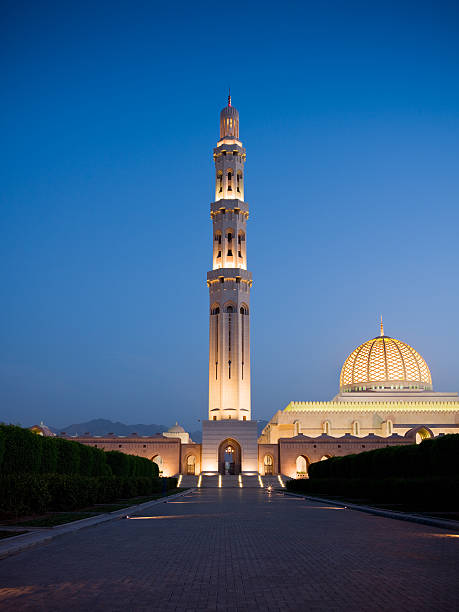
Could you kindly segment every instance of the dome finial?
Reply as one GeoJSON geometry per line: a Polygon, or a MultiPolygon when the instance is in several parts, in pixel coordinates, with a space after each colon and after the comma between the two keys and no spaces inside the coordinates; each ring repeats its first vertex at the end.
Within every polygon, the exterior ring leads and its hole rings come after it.
{"type": "Polygon", "coordinates": [[[232,107],[231,106],[231,95],[230,88],[229,86],[228,102],[228,106],[232,107]]]}
{"type": "Polygon", "coordinates": [[[384,336],[383,319],[381,314],[380,321],[380,335],[383,336],[384,336]]]}

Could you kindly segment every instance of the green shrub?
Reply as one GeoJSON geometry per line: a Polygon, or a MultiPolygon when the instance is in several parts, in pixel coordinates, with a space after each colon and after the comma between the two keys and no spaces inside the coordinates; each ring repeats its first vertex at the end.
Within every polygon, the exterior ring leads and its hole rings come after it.
{"type": "Polygon", "coordinates": [[[178,478],[176,477],[168,477],[167,480],[167,490],[169,490],[177,488],[178,478]]]}
{"type": "Polygon", "coordinates": [[[322,478],[403,478],[438,477],[453,476],[459,474],[459,434],[451,434],[425,440],[419,445],[414,444],[399,446],[393,446],[341,457],[334,457],[327,460],[314,463],[309,467],[309,475],[311,479],[322,478]]]}
{"type": "Polygon", "coordinates": [[[446,511],[459,510],[459,478],[457,477],[391,478],[374,479],[368,478],[324,478],[289,480],[286,484],[286,489],[292,492],[321,497],[334,496],[365,503],[400,505],[406,508],[446,511]]]}
{"type": "Polygon", "coordinates": [[[25,472],[30,473],[37,473],[40,471],[41,457],[41,447],[42,438],[28,430],[17,426],[9,425],[0,425],[0,430],[3,434],[4,446],[3,460],[1,466],[1,473],[8,474],[25,472]]]}
{"type": "Polygon", "coordinates": [[[52,438],[57,447],[58,451],[57,473],[62,474],[78,474],[80,467],[80,453],[79,444],[76,442],[59,438],[52,438]]]}
{"type": "Polygon", "coordinates": [[[22,474],[10,474],[0,476],[0,510],[17,515],[21,515],[33,513],[40,513],[46,511],[49,505],[51,498],[48,490],[46,477],[34,474],[20,473],[22,474]]]}
{"type": "Polygon", "coordinates": [[[120,477],[128,477],[130,472],[129,456],[125,454],[118,451],[109,451],[105,453],[107,463],[111,469],[113,475],[120,477]]]}
{"type": "Polygon", "coordinates": [[[49,510],[58,511],[69,511],[73,510],[97,503],[98,499],[98,492],[97,479],[78,475],[55,474],[51,474],[47,476],[48,491],[50,495],[49,510]]]}
{"type": "Polygon", "coordinates": [[[107,453],[101,449],[92,447],[93,457],[93,475],[97,477],[108,476],[112,476],[112,471],[110,467],[107,462],[107,453]]]}
{"type": "Polygon", "coordinates": [[[80,463],[79,468],[79,474],[83,476],[93,476],[94,472],[94,468],[95,458],[94,449],[91,447],[83,444],[79,444],[80,463]]]}
{"type": "Polygon", "coordinates": [[[57,469],[58,457],[58,447],[56,443],[54,438],[49,437],[41,438],[42,455],[41,456],[41,464],[40,469],[41,473],[55,473],[57,469]]]}

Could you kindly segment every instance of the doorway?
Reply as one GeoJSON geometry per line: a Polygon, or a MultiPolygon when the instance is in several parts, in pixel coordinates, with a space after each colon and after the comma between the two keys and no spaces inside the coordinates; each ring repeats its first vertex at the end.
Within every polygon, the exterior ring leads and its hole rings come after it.
{"type": "Polygon", "coordinates": [[[219,447],[219,473],[223,475],[236,475],[240,474],[241,468],[241,448],[238,442],[232,438],[228,438],[221,443],[219,447]]]}
{"type": "Polygon", "coordinates": [[[187,458],[186,463],[186,474],[189,475],[195,475],[195,471],[196,461],[195,457],[193,455],[189,455],[187,458]]]}

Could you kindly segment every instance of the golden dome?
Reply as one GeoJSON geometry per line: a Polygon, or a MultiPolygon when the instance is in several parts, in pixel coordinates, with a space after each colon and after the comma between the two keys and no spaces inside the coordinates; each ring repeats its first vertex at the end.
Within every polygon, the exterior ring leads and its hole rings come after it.
{"type": "Polygon", "coordinates": [[[381,335],[365,342],[359,346],[347,357],[342,368],[340,376],[340,391],[373,391],[410,389],[425,390],[432,390],[432,381],[430,371],[425,361],[417,351],[407,344],[397,339],[385,336],[381,324],[381,335]]]}

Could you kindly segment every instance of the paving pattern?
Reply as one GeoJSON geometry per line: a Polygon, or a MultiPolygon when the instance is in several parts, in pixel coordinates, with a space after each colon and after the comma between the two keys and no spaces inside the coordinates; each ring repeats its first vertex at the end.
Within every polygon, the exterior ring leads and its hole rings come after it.
{"type": "Polygon", "coordinates": [[[122,519],[62,536],[45,545],[0,561],[0,610],[34,610],[187,611],[226,610],[230,611],[387,610],[459,610],[459,537],[459,533],[370,515],[267,492],[261,489],[201,489],[184,497],[154,506],[141,514],[144,518],[122,519]]]}

